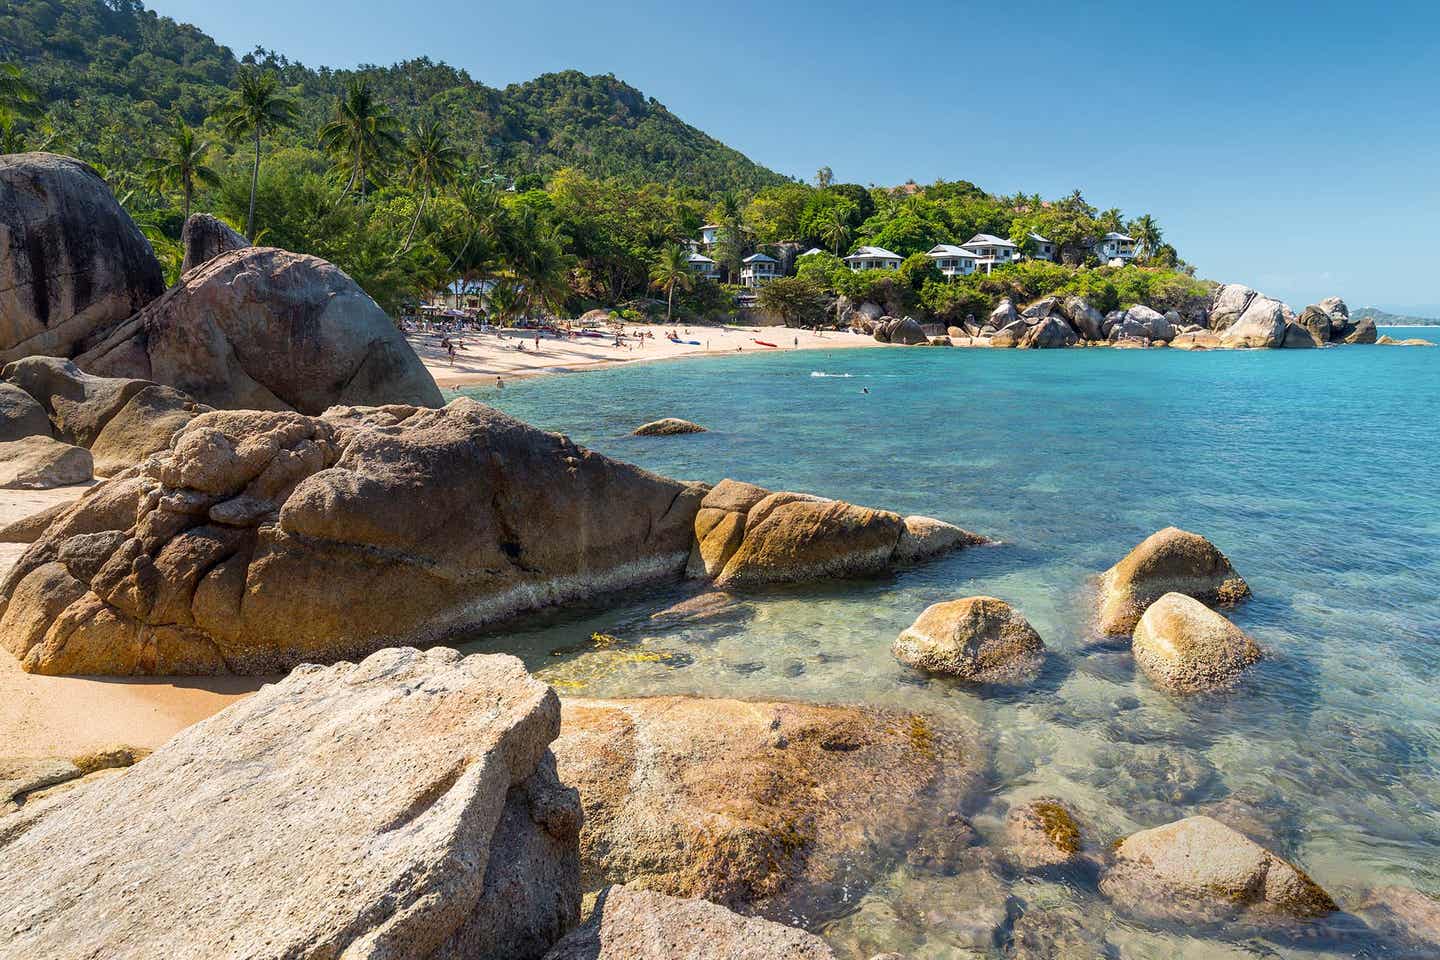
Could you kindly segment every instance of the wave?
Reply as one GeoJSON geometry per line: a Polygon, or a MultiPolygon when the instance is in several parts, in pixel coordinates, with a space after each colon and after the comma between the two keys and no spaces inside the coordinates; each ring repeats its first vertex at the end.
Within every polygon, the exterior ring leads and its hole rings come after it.
{"type": "Polygon", "coordinates": [[[813,378],[853,378],[854,375],[850,373],[830,373],[822,371],[812,371],[809,375],[813,378]]]}

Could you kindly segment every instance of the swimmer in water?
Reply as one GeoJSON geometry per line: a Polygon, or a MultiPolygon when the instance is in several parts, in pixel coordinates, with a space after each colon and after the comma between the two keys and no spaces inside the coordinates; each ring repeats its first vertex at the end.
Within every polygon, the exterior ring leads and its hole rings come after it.
{"type": "Polygon", "coordinates": [[[868,392],[869,394],[868,388],[862,387],[862,393],[868,395],[868,392]]]}

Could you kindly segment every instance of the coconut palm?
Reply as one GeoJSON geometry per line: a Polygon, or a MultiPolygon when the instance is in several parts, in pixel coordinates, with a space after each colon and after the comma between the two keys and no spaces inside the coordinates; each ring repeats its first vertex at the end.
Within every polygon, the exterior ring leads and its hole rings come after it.
{"type": "Polygon", "coordinates": [[[405,165],[404,178],[407,184],[419,197],[414,217],[399,252],[408,250],[427,201],[431,195],[452,183],[459,173],[461,155],[448,141],[443,131],[435,124],[428,121],[419,121],[404,143],[403,160],[405,165]]]}
{"type": "Polygon", "coordinates": [[[744,257],[745,239],[744,209],[742,202],[737,194],[731,191],[727,191],[721,195],[718,205],[719,243],[719,256],[727,267],[732,283],[738,278],[744,257]]]}
{"type": "Polygon", "coordinates": [[[294,125],[297,114],[296,104],[283,91],[277,74],[272,70],[262,71],[246,67],[237,73],[236,86],[229,99],[218,112],[227,136],[237,140],[247,136],[252,137],[254,154],[246,229],[247,238],[254,242],[254,218],[262,138],[268,132],[294,125]]]}
{"type": "Polygon", "coordinates": [[[513,278],[506,277],[496,281],[486,293],[485,298],[490,320],[497,326],[507,326],[518,316],[524,305],[524,294],[513,278]]]}
{"type": "Polygon", "coordinates": [[[205,162],[211,143],[200,138],[195,130],[182,120],[177,120],[176,125],[164,141],[161,152],[148,159],[152,181],[160,191],[173,188],[181,192],[184,217],[188,220],[197,183],[213,186],[219,184],[219,175],[205,162]]]}
{"type": "Polygon", "coordinates": [[[838,256],[841,248],[846,244],[850,236],[847,205],[837,204],[831,208],[820,230],[821,239],[830,244],[835,255],[838,256]]]}
{"type": "Polygon", "coordinates": [[[528,243],[524,252],[515,265],[515,269],[524,289],[527,314],[536,307],[558,313],[570,291],[569,274],[575,262],[573,257],[565,253],[563,240],[558,231],[552,229],[528,243]]]}
{"type": "Polygon", "coordinates": [[[348,80],[345,91],[335,102],[333,118],[320,129],[319,138],[320,146],[349,168],[349,178],[344,189],[345,195],[358,188],[362,203],[367,193],[367,171],[378,164],[399,146],[400,141],[396,131],[398,124],[383,103],[376,99],[367,81],[360,76],[348,80]]]}
{"type": "Polygon", "coordinates": [[[676,288],[687,291],[694,288],[694,274],[690,267],[688,251],[682,245],[667,246],[650,269],[651,286],[657,289],[664,289],[667,293],[667,305],[666,322],[670,323],[673,313],[673,301],[676,288]]]}
{"type": "Polygon", "coordinates": [[[1137,218],[1129,224],[1128,231],[1137,242],[1137,254],[1143,258],[1148,259],[1153,256],[1160,246],[1163,236],[1163,231],[1151,215],[1147,214],[1137,218]]]}

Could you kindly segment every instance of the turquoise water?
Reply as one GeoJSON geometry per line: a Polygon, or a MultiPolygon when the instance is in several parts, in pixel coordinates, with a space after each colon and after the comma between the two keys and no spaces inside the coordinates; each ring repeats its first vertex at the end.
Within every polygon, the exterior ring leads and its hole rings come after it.
{"type": "MultiPolygon", "coordinates": [[[[1209,811],[1299,862],[1344,905],[1372,887],[1395,883],[1440,892],[1440,352],[1440,348],[1357,347],[1294,352],[835,350],[690,360],[523,381],[471,395],[598,450],[672,476],[716,481],[725,476],[948,520],[1002,541],[878,580],[769,591],[747,597],[737,616],[666,629],[647,618],[681,594],[656,591],[609,609],[539,619],[505,641],[565,692],[604,695],[687,693],[883,704],[978,719],[993,744],[992,793],[973,818],[982,834],[994,835],[1010,802],[1040,794],[1058,795],[1075,805],[1097,847],[1133,830],[1209,811]],[[1233,693],[1182,699],[1152,689],[1123,644],[1103,643],[1088,627],[1094,577],[1151,532],[1171,524],[1205,534],[1227,553],[1256,594],[1232,616],[1269,654],[1233,693]],[[890,656],[890,642],[929,603],[980,592],[1008,599],[1038,628],[1052,654],[1038,683],[1021,692],[975,690],[910,674],[890,656]],[[629,429],[661,415],[694,419],[712,432],[680,438],[632,438],[629,429]],[[595,630],[616,634],[654,657],[562,653],[595,630]]],[[[1299,945],[1144,926],[1113,915],[1084,878],[1041,883],[1007,880],[1011,908],[1071,911],[1100,926],[1117,957],[1390,956],[1383,944],[1325,937],[1299,945]]],[[[990,956],[905,904],[934,893],[900,872],[823,931],[846,957],[899,949],[913,957],[990,956]]],[[[1440,330],[1390,330],[1392,336],[1440,339],[1440,330]]]]}

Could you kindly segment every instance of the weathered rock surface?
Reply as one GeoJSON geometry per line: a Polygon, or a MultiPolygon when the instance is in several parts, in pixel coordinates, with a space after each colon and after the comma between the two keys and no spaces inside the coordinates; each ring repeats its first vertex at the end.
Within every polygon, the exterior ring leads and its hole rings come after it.
{"type": "Polygon", "coordinates": [[[52,357],[31,357],[6,365],[2,373],[7,382],[25,391],[42,407],[59,438],[74,445],[90,447],[108,422],[137,394],[152,384],[145,381],[93,376],[84,372],[74,362],[52,357]]]}
{"type": "Polygon", "coordinates": [[[57,440],[47,435],[34,435],[18,440],[0,443],[0,489],[44,489],[88,482],[93,477],[93,461],[89,451],[57,440]]]}
{"type": "Polygon", "coordinates": [[[1023,318],[1042,320],[1049,317],[1058,310],[1060,303],[1058,297],[1048,296],[1040,299],[1028,305],[1020,314],[1023,318]]]}
{"type": "Polygon", "coordinates": [[[1228,558],[1204,537],[1170,526],[1149,537],[1101,576],[1099,627],[1106,634],[1131,633],[1149,605],[1170,591],[1181,593],[1207,603],[1229,604],[1249,595],[1249,587],[1232,566],[1228,558]]]}
{"type": "Polygon", "coordinates": [[[271,248],[251,247],[226,253],[184,276],[180,284],[110,333],[102,342],[76,359],[84,370],[101,375],[142,379],[175,387],[200,402],[224,409],[293,410],[316,416],[336,404],[410,404],[437,408],[443,403],[438,388],[394,323],[346,274],[322,259],[271,248]]]}
{"type": "Polygon", "coordinates": [[[1001,330],[1018,318],[1018,314],[1012,300],[1006,297],[999,302],[988,318],[988,324],[997,330],[1001,330]]]}
{"type": "Polygon", "coordinates": [[[197,403],[181,392],[169,387],[150,385],[137,393],[107,421],[90,446],[96,475],[108,476],[118,473],[151,455],[167,449],[174,435],[202,413],[210,411],[210,407],[197,403]]]}
{"type": "Polygon", "coordinates": [[[1175,349],[1186,350],[1209,350],[1220,349],[1222,345],[1219,335],[1210,330],[1179,333],[1170,341],[1170,346],[1175,349]]]}
{"type": "Polygon", "coordinates": [[[1024,617],[1006,602],[993,597],[975,596],[930,605],[894,642],[892,649],[897,659],[918,669],[973,682],[1002,682],[1032,676],[1043,664],[1045,648],[1042,639],[1024,617]]]}
{"type": "Polygon", "coordinates": [[[0,154],[0,363],[31,355],[69,356],[91,335],[129,317],[164,291],[163,273],[145,237],[115,199],[108,185],[91,167],[77,160],[48,153],[0,154]]]}
{"type": "Polygon", "coordinates": [[[1025,348],[1036,348],[1045,349],[1071,347],[1079,341],[1079,336],[1066,320],[1057,316],[1047,316],[1027,332],[1018,345],[1025,348]]]}
{"type": "Polygon", "coordinates": [[[961,529],[927,518],[912,518],[912,525],[897,514],[793,492],[775,492],[733,480],[723,480],[704,497],[694,523],[695,546],[688,567],[690,577],[711,577],[719,587],[730,587],[826,578],[872,576],[902,562],[919,560],[979,539],[961,529]]]}
{"type": "Polygon", "coordinates": [[[184,252],[181,270],[183,274],[207,263],[225,253],[250,246],[246,238],[223,221],[209,214],[197,213],[191,215],[183,226],[181,240],[184,252]]]}
{"type": "Polygon", "coordinates": [[[690,421],[677,418],[663,418],[642,425],[633,431],[633,435],[640,436],[667,436],[706,432],[706,428],[690,421]]]}
{"type": "Polygon", "coordinates": [[[181,429],[170,449],[98,488],[57,519],[0,583],[0,640],[31,672],[117,674],[274,673],[301,662],[355,657],[388,645],[437,642],[465,629],[527,610],[682,575],[704,487],[668,480],[599,455],[465,399],[440,410],[410,407],[338,408],[324,418],[254,411],[205,413],[181,429]]]}
{"type": "Polygon", "coordinates": [[[1342,330],[1340,338],[1345,344],[1372,344],[1376,342],[1378,337],[1378,332],[1372,318],[1366,316],[1357,321],[1348,321],[1342,330]]]}
{"type": "Polygon", "coordinates": [[[1287,322],[1285,315],[1286,307],[1282,302],[1259,294],[1254,294],[1234,322],[1224,327],[1220,336],[1222,345],[1231,348],[1273,348],[1281,346],[1284,340],[1287,322]]]}
{"type": "Polygon", "coordinates": [[[13,812],[26,803],[39,801],[86,782],[92,775],[106,773],[129,767],[151,753],[146,749],[120,745],[72,758],[0,758],[0,814],[13,812]]]}
{"type": "Polygon", "coordinates": [[[1227,619],[1190,596],[1172,591],[1159,598],[1146,609],[1133,633],[1132,650],[1137,662],[1154,683],[1163,688],[1179,692],[1192,692],[1220,688],[1234,684],[1246,668],[1261,658],[1261,651],[1252,639],[1227,619]]]}
{"type": "Polygon", "coordinates": [[[1368,891],[1354,912],[1363,918],[1370,927],[1398,941],[1409,949],[1395,955],[1405,960],[1426,960],[1440,955],[1440,901],[1416,889],[1399,886],[1388,886],[1368,891]]]}
{"type": "Polygon", "coordinates": [[[1284,333],[1278,346],[1288,349],[1306,349],[1318,347],[1322,344],[1311,330],[1298,322],[1287,322],[1284,327],[1284,333]]]}
{"type": "Polygon", "coordinates": [[[1309,305],[1301,314],[1297,321],[1299,325],[1309,331],[1317,342],[1323,344],[1331,339],[1332,321],[1330,312],[1322,305],[1309,305]]]}
{"type": "Polygon", "coordinates": [[[1013,806],[1008,812],[1005,825],[1007,858],[1023,869],[1037,869],[1069,865],[1078,861],[1082,852],[1082,835],[1075,813],[1062,801],[1053,797],[1039,797],[1013,806]]]}
{"type": "Polygon", "coordinates": [[[51,424],[44,408],[24,390],[10,383],[0,382],[0,442],[8,442],[36,435],[51,436],[51,424]]]}
{"type": "Polygon", "coordinates": [[[1203,815],[1133,834],[1115,848],[1115,862],[1102,877],[1101,891],[1126,910],[1143,915],[1189,916],[1219,922],[1247,913],[1252,918],[1314,918],[1338,909],[1331,897],[1301,870],[1218,821],[1203,815]]]}
{"type": "Polygon", "coordinates": [[[1061,305],[1061,311],[1078,333],[1087,340],[1096,341],[1106,338],[1103,329],[1104,315],[1087,301],[1077,296],[1068,296],[1061,305]]]}
{"type": "Polygon", "coordinates": [[[700,899],[681,899],[647,890],[615,885],[603,892],[589,918],[547,953],[544,960],[834,960],[834,954],[823,940],[803,931],[760,918],[742,916],[716,904],[700,899]]]}
{"type": "Polygon", "coordinates": [[[1258,295],[1255,290],[1240,284],[1221,284],[1214,290],[1208,317],[1209,329],[1219,332],[1224,331],[1238,320],[1252,300],[1258,295]]]}
{"type": "Polygon", "coordinates": [[[857,892],[888,870],[928,830],[945,827],[936,810],[955,810],[977,787],[985,761],[972,729],[934,727],[925,717],[862,708],[678,697],[625,700],[565,700],[562,734],[554,746],[561,780],[579,789],[587,818],[581,837],[583,882],[587,891],[622,882],[676,896],[701,897],[744,912],[808,925],[844,911],[857,892]]]}
{"type": "Polygon", "coordinates": [[[1134,305],[1126,311],[1125,324],[1144,331],[1144,336],[1152,340],[1169,341],[1175,336],[1176,332],[1170,320],[1164,315],[1144,305],[1134,305]]]}
{"type": "Polygon", "coordinates": [[[538,958],[579,919],[577,839],[581,816],[575,793],[558,782],[547,747],[559,730],[559,703],[510,656],[461,656],[453,650],[391,649],[354,664],[307,666],[177,735],[136,767],[54,801],[28,804],[0,827],[0,956],[48,958],[194,956],[422,958],[538,958]]]}
{"type": "Polygon", "coordinates": [[[881,342],[902,345],[919,345],[928,343],[929,337],[921,325],[909,316],[903,318],[890,320],[876,330],[875,338],[881,342]]]}
{"type": "Polygon", "coordinates": [[[1350,315],[1350,311],[1344,300],[1337,296],[1331,296],[1321,300],[1318,306],[1333,318],[1348,319],[1350,315]]]}

